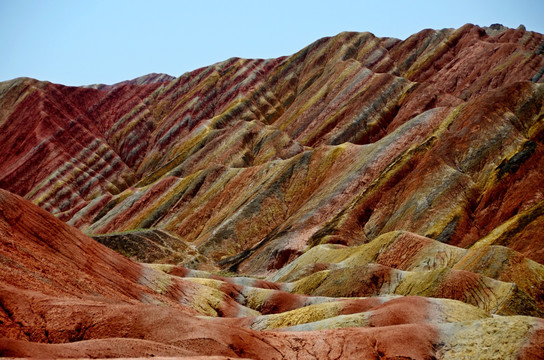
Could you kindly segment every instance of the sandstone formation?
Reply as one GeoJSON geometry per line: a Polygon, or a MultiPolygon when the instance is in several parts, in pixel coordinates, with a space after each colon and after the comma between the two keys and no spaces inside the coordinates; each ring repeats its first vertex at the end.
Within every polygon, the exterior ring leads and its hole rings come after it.
{"type": "Polygon", "coordinates": [[[152,74],[118,84],[70,87],[24,78],[0,83],[0,283],[0,355],[15,357],[145,357],[289,359],[381,358],[386,359],[540,358],[544,352],[544,138],[544,36],[521,27],[512,30],[496,24],[486,29],[468,24],[459,29],[424,30],[403,41],[364,33],[344,33],[317,41],[292,56],[266,60],[233,58],[174,78],[164,74],[152,74]]]}

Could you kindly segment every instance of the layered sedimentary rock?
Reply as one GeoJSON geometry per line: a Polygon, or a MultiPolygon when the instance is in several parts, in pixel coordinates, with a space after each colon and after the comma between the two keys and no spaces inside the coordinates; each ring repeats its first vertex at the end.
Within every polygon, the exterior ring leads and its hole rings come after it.
{"type": "Polygon", "coordinates": [[[509,357],[538,358],[543,346],[544,287],[544,185],[544,79],[539,75],[544,67],[543,35],[525,30],[467,25],[459,29],[425,30],[406,39],[379,38],[369,33],[345,33],[319,40],[293,55],[269,60],[233,58],[174,78],[163,74],[152,74],[118,84],[70,87],[24,78],[0,83],[0,187],[1,259],[3,346],[11,356],[133,356],[162,355],[274,358],[348,358],[354,353],[377,357],[448,358],[509,357]],[[333,331],[336,342],[325,341],[333,331]]]}
{"type": "Polygon", "coordinates": [[[18,196],[2,190],[0,196],[1,265],[0,314],[0,352],[1,356],[77,357],[206,356],[255,358],[253,359],[375,357],[450,358],[455,354],[466,356],[519,356],[533,359],[542,349],[541,337],[544,321],[535,317],[519,316],[491,316],[488,311],[455,300],[386,296],[345,298],[299,295],[284,291],[289,285],[248,278],[227,278],[171,265],[144,266],[133,262],[100,244],[18,196]]]}

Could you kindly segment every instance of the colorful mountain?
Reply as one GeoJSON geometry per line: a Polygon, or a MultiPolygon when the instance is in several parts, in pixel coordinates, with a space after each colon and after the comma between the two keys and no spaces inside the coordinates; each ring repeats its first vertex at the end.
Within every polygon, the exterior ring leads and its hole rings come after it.
{"type": "Polygon", "coordinates": [[[14,357],[143,357],[300,359],[377,358],[390,359],[539,358],[544,351],[544,126],[544,35],[523,29],[509,29],[495,24],[487,29],[468,24],[459,29],[424,30],[403,41],[364,33],[344,33],[317,41],[291,56],[265,60],[233,58],[174,78],[164,74],[152,74],[118,84],[69,87],[22,77],[0,84],[0,355],[14,357]]]}

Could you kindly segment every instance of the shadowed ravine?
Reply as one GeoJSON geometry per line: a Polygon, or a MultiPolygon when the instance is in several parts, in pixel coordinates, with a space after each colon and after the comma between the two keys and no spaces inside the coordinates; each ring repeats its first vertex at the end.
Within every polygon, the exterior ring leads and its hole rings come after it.
{"type": "Polygon", "coordinates": [[[403,41],[364,33],[344,33],[317,41],[293,55],[274,59],[231,59],[175,77],[154,73],[117,84],[70,87],[23,77],[0,84],[0,355],[15,357],[99,358],[140,357],[291,359],[540,359],[544,351],[544,77],[544,35],[523,29],[483,28],[468,24],[458,29],[424,30],[403,41]]]}

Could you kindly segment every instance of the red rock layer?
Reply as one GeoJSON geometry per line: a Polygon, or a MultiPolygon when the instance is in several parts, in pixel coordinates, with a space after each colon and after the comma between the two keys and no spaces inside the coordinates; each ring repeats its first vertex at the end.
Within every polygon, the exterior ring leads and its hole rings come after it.
{"type": "MultiPolygon", "coordinates": [[[[236,357],[245,355],[256,358],[271,359],[291,356],[301,345],[316,354],[325,356],[331,349],[345,356],[360,351],[375,352],[371,343],[379,342],[386,353],[425,356],[432,350],[433,331],[429,325],[412,325],[418,328],[410,348],[389,345],[391,334],[405,330],[381,329],[377,331],[358,329],[341,331],[343,338],[342,345],[322,346],[322,334],[287,335],[259,333],[194,317],[194,311],[173,302],[164,296],[153,292],[141,283],[142,271],[140,266],[104,247],[41,210],[14,195],[0,191],[0,223],[2,254],[0,301],[1,305],[2,356],[45,356],[62,357],[97,356],[190,355],[216,355],[236,357]],[[163,306],[144,304],[137,299],[162,302],[163,306]],[[368,339],[369,343],[354,341],[354,336],[368,339]]],[[[182,303],[191,291],[190,283],[183,283],[179,299],[182,303]]]]}

